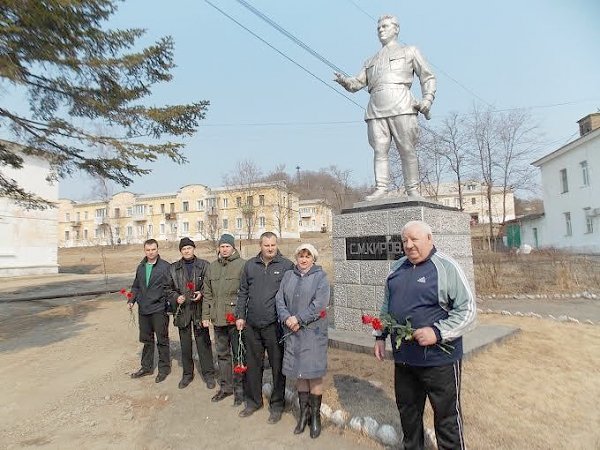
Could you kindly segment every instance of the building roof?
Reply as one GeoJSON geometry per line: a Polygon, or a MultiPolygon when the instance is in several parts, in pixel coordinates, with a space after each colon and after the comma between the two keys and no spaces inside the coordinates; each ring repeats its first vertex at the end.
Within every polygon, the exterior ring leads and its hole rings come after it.
{"type": "Polygon", "coordinates": [[[583,144],[592,140],[600,138],[600,128],[599,128],[588,133],[561,147],[554,151],[531,163],[533,166],[539,167],[566,153],[583,144]]]}

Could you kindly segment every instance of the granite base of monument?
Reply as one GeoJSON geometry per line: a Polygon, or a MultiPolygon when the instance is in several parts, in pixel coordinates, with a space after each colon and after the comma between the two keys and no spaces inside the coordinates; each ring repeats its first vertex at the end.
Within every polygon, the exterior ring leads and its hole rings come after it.
{"type": "Polygon", "coordinates": [[[475,292],[469,215],[456,209],[422,200],[389,200],[385,202],[361,202],[335,216],[333,220],[333,296],[332,300],[333,324],[336,329],[352,331],[365,331],[369,328],[361,324],[361,314],[378,315],[384,296],[384,283],[393,261],[402,255],[400,231],[407,222],[413,220],[425,220],[432,228],[434,241],[436,248],[454,258],[462,267],[474,292],[475,292]]]}

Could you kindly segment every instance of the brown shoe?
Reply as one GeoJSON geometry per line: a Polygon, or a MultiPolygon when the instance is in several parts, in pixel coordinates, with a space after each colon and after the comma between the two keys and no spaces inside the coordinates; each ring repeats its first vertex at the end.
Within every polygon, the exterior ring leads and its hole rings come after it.
{"type": "Polygon", "coordinates": [[[135,372],[130,375],[132,379],[140,378],[146,376],[152,375],[154,371],[141,368],[136,372],[135,372]]]}
{"type": "Polygon", "coordinates": [[[220,390],[211,398],[211,402],[218,402],[224,399],[229,396],[233,395],[233,393],[231,392],[227,392],[220,390]]]}
{"type": "Polygon", "coordinates": [[[262,408],[262,406],[258,408],[255,408],[247,406],[238,414],[240,418],[241,417],[248,417],[255,413],[258,409],[262,408]]]}

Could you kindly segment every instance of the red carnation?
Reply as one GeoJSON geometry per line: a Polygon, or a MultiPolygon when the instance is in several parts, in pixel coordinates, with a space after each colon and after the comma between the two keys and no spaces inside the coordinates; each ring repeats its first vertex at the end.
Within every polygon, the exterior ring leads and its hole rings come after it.
{"type": "Polygon", "coordinates": [[[371,323],[374,330],[382,330],[383,328],[381,320],[378,318],[373,318],[371,323]]]}
{"type": "Polygon", "coordinates": [[[235,365],[233,369],[233,372],[237,374],[242,374],[246,372],[247,370],[247,366],[238,364],[239,365],[235,365]]]}
{"type": "Polygon", "coordinates": [[[234,314],[230,312],[226,314],[226,321],[228,324],[232,324],[235,323],[236,319],[234,314]]]}
{"type": "Polygon", "coordinates": [[[127,299],[132,299],[133,297],[133,296],[132,292],[128,292],[124,295],[126,295],[127,299]]]}
{"type": "Polygon", "coordinates": [[[190,281],[191,282],[187,282],[186,286],[190,291],[194,291],[195,289],[195,285],[194,283],[190,281]]]}
{"type": "Polygon", "coordinates": [[[373,322],[374,317],[367,315],[362,315],[361,319],[363,324],[372,324],[373,322]]]}
{"type": "Polygon", "coordinates": [[[119,293],[123,295],[126,295],[127,291],[125,288],[121,288],[123,289],[120,289],[119,293]]]}
{"type": "Polygon", "coordinates": [[[327,314],[326,310],[325,309],[323,310],[319,313],[320,318],[326,318],[327,314]]]}

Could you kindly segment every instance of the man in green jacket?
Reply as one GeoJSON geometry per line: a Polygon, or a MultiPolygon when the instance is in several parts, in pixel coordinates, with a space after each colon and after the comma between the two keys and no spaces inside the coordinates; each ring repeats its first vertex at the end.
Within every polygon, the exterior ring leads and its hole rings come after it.
{"type": "Polygon", "coordinates": [[[234,244],[234,237],[229,234],[223,234],[219,240],[219,248],[217,260],[211,263],[207,271],[204,287],[204,300],[202,308],[202,316],[203,326],[207,327],[212,320],[214,332],[218,363],[219,383],[220,389],[212,398],[212,402],[218,402],[235,393],[233,406],[240,406],[243,402],[242,373],[234,373],[232,367],[232,353],[236,364],[241,362],[236,360],[239,349],[239,333],[236,328],[234,312],[240,284],[241,275],[245,262],[240,256],[234,244]]]}

